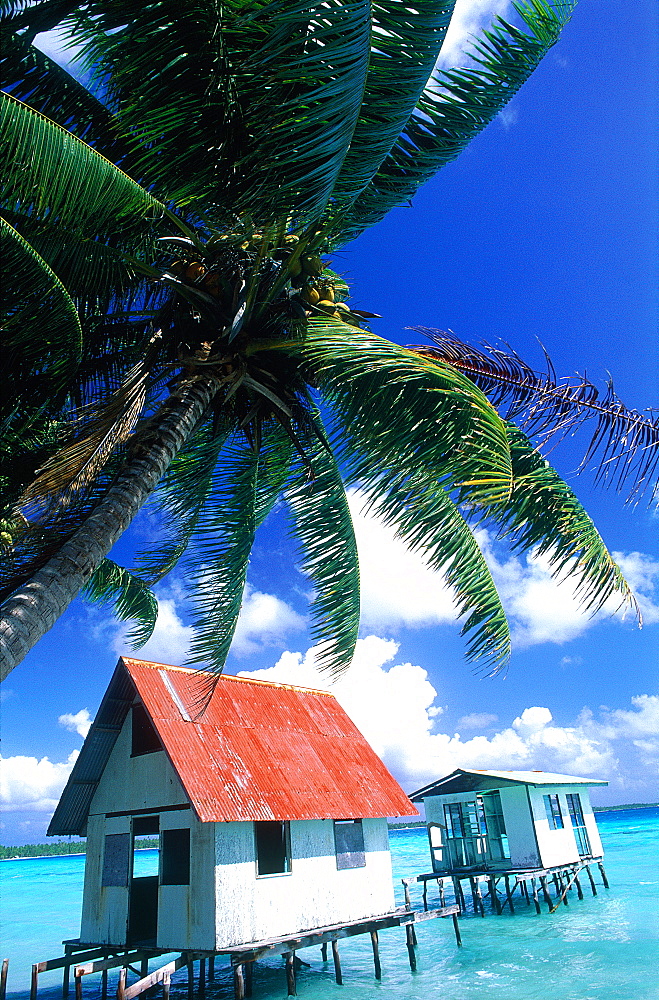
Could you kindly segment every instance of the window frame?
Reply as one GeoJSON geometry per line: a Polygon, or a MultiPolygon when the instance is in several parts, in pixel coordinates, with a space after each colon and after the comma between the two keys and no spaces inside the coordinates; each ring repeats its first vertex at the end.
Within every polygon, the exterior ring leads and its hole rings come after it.
{"type": "MultiPolygon", "coordinates": [[[[160,886],[189,886],[191,882],[191,831],[189,827],[162,829],[160,835],[160,886]],[[172,851],[171,847],[166,846],[167,842],[176,839],[177,835],[179,840],[186,841],[185,847],[188,853],[182,866],[179,856],[175,863],[171,864],[172,851]]],[[[175,848],[177,852],[182,849],[184,845],[180,844],[175,848]]]]}
{"type": "Polygon", "coordinates": [[[267,821],[254,821],[253,825],[256,878],[263,878],[278,877],[292,874],[292,859],[290,825],[290,821],[286,820],[282,821],[272,820],[267,821]],[[284,869],[276,871],[260,871],[259,832],[259,828],[263,831],[266,826],[271,826],[277,824],[283,832],[283,853],[284,869]]]}
{"type": "Polygon", "coordinates": [[[545,810],[550,830],[555,830],[564,829],[565,825],[560,803],[560,799],[558,793],[552,794],[543,794],[545,810]]]}
{"type": "Polygon", "coordinates": [[[362,818],[352,818],[348,819],[333,820],[334,843],[336,866],[339,871],[366,867],[366,856],[363,823],[362,818]],[[339,842],[337,838],[337,829],[346,831],[351,827],[357,835],[356,850],[339,850],[339,842]]]}

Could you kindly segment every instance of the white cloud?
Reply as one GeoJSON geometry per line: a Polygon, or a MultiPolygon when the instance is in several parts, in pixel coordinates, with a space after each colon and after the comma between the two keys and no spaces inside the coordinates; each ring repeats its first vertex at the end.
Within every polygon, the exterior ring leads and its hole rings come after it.
{"type": "MultiPolygon", "coordinates": [[[[441,575],[427,568],[419,554],[411,552],[391,528],[366,510],[364,493],[352,489],[348,496],[359,551],[362,597],[362,628],[380,631],[395,631],[402,627],[415,628],[441,624],[458,624],[454,600],[441,575]]],[[[487,530],[478,529],[475,533],[491,571],[511,624],[514,646],[522,648],[546,642],[561,644],[573,640],[604,619],[615,615],[620,620],[625,616],[617,598],[611,599],[605,608],[594,617],[581,606],[575,578],[554,578],[551,574],[548,556],[531,552],[521,556],[511,555],[495,544],[487,530]]],[[[659,622],[659,604],[654,602],[659,583],[659,563],[644,554],[614,554],[636,593],[647,625],[659,622]]],[[[633,615],[627,611],[627,621],[634,622],[633,615]]]]}
{"type": "MultiPolygon", "coordinates": [[[[529,769],[606,778],[611,782],[611,801],[619,801],[625,790],[636,789],[641,796],[653,796],[655,760],[659,755],[659,697],[645,694],[632,699],[633,709],[601,709],[597,718],[586,708],[572,726],[555,725],[551,710],[544,706],[529,706],[508,726],[504,726],[489,736],[480,735],[464,738],[459,731],[453,734],[440,732],[443,709],[436,704],[438,695],[425,670],[408,662],[397,662],[398,643],[372,635],[358,641],[351,669],[333,685],[316,667],[313,647],[304,653],[286,651],[272,668],[241,674],[276,681],[330,690],[406,790],[414,789],[461,766],[490,769],[529,769]]],[[[464,730],[487,727],[498,719],[488,713],[473,713],[460,720],[458,727],[464,730]]]]}
{"type": "Polygon", "coordinates": [[[59,716],[58,722],[71,732],[77,732],[84,739],[87,735],[92,724],[92,720],[88,709],[85,708],[74,714],[66,713],[59,716]]]}
{"type": "Polygon", "coordinates": [[[142,659],[178,665],[186,661],[189,655],[193,629],[189,626],[185,625],[178,613],[176,600],[172,598],[158,598],[158,617],[154,631],[147,643],[136,652],[131,649],[126,638],[131,625],[122,623],[116,631],[112,643],[113,650],[119,655],[135,655],[142,659]]]}
{"type": "Polygon", "coordinates": [[[463,54],[465,49],[469,48],[474,35],[478,34],[482,28],[489,26],[496,16],[505,16],[510,13],[511,5],[508,0],[457,0],[447,34],[437,64],[439,68],[447,68],[464,65],[465,59],[463,54]]]}
{"type": "Polygon", "coordinates": [[[416,627],[455,622],[457,615],[452,593],[445,585],[441,575],[427,568],[419,555],[411,552],[404,542],[396,537],[394,530],[366,511],[364,494],[356,490],[352,490],[347,494],[357,542],[360,565],[362,628],[379,630],[394,629],[404,626],[416,627]]]}
{"type": "Polygon", "coordinates": [[[498,721],[498,716],[490,713],[482,713],[474,712],[460,718],[457,723],[460,728],[465,729],[484,729],[490,727],[494,722],[498,721]]]}
{"type": "Polygon", "coordinates": [[[40,759],[35,757],[19,756],[0,758],[0,810],[6,812],[22,811],[37,812],[52,812],[55,807],[73,766],[80,751],[74,749],[65,762],[55,764],[47,756],[40,759]]]}
{"type": "Polygon", "coordinates": [[[305,620],[286,603],[274,595],[254,590],[248,585],[245,589],[242,605],[230,651],[240,657],[274,646],[283,644],[288,634],[305,628],[305,620]]]}

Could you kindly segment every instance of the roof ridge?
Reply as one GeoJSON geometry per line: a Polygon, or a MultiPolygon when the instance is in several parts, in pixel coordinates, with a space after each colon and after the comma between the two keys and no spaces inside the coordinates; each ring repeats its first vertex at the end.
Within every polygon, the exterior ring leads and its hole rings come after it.
{"type": "Polygon", "coordinates": [[[123,663],[133,663],[140,666],[154,669],[178,672],[200,676],[206,675],[224,681],[230,681],[256,685],[272,687],[280,689],[311,693],[336,698],[333,693],[325,689],[315,688],[303,685],[297,685],[286,683],[224,673],[216,675],[211,671],[198,668],[194,668],[143,660],[132,657],[122,656],[123,663]]]}

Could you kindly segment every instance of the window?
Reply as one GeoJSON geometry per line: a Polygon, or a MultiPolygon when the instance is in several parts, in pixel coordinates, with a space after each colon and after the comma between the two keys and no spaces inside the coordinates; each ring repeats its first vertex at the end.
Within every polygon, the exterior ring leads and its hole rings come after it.
{"type": "Polygon", "coordinates": [[[549,828],[553,830],[559,829],[563,829],[564,825],[558,795],[543,795],[547,817],[549,824],[549,828]]]}
{"type": "Polygon", "coordinates": [[[465,834],[461,805],[461,803],[450,803],[444,805],[445,824],[447,829],[447,834],[449,838],[464,838],[465,834]]]}
{"type": "Polygon", "coordinates": [[[162,750],[162,745],[143,705],[138,703],[132,706],[132,739],[131,756],[138,756],[162,750]]]}
{"type": "Polygon", "coordinates": [[[125,833],[105,835],[105,840],[102,879],[101,886],[115,886],[128,887],[130,850],[130,833],[125,833]]]}
{"type": "Polygon", "coordinates": [[[365,867],[366,863],[362,822],[361,818],[350,820],[335,820],[334,825],[334,834],[337,869],[341,870],[350,868],[365,867]]]}
{"type": "Polygon", "coordinates": [[[190,885],[190,828],[177,829],[166,830],[162,831],[162,862],[161,885],[190,885]]]}
{"type": "Polygon", "coordinates": [[[257,875],[283,874],[291,871],[290,826],[289,822],[275,821],[255,822],[255,832],[257,863],[257,875]]]}
{"type": "Polygon", "coordinates": [[[568,810],[573,828],[576,842],[579,853],[582,858],[591,854],[591,849],[588,834],[586,828],[579,793],[568,793],[566,796],[568,810]]]}

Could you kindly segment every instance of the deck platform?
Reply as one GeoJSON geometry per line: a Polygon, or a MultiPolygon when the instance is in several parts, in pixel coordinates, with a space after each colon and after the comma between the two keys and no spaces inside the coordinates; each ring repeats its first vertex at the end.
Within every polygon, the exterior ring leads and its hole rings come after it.
{"type": "Polygon", "coordinates": [[[467,911],[467,898],[471,896],[473,913],[486,916],[482,886],[485,882],[485,896],[489,897],[492,911],[500,915],[507,905],[511,914],[515,912],[514,893],[518,892],[518,901],[531,905],[532,900],[537,914],[541,914],[540,893],[550,913],[556,912],[561,903],[568,906],[568,893],[575,888],[579,899],[583,899],[583,892],[579,878],[582,873],[588,877],[593,896],[598,894],[591,868],[596,865],[600,873],[603,886],[608,889],[609,883],[600,857],[585,857],[579,862],[551,867],[510,868],[505,870],[478,867],[430,872],[416,876],[416,881],[423,884],[423,901],[424,911],[428,906],[428,883],[436,880],[441,907],[447,903],[446,882],[451,885],[455,901],[463,911],[467,911]],[[465,893],[463,882],[467,883],[469,887],[465,893]],[[550,884],[554,890],[554,899],[550,891],[550,884]]]}

